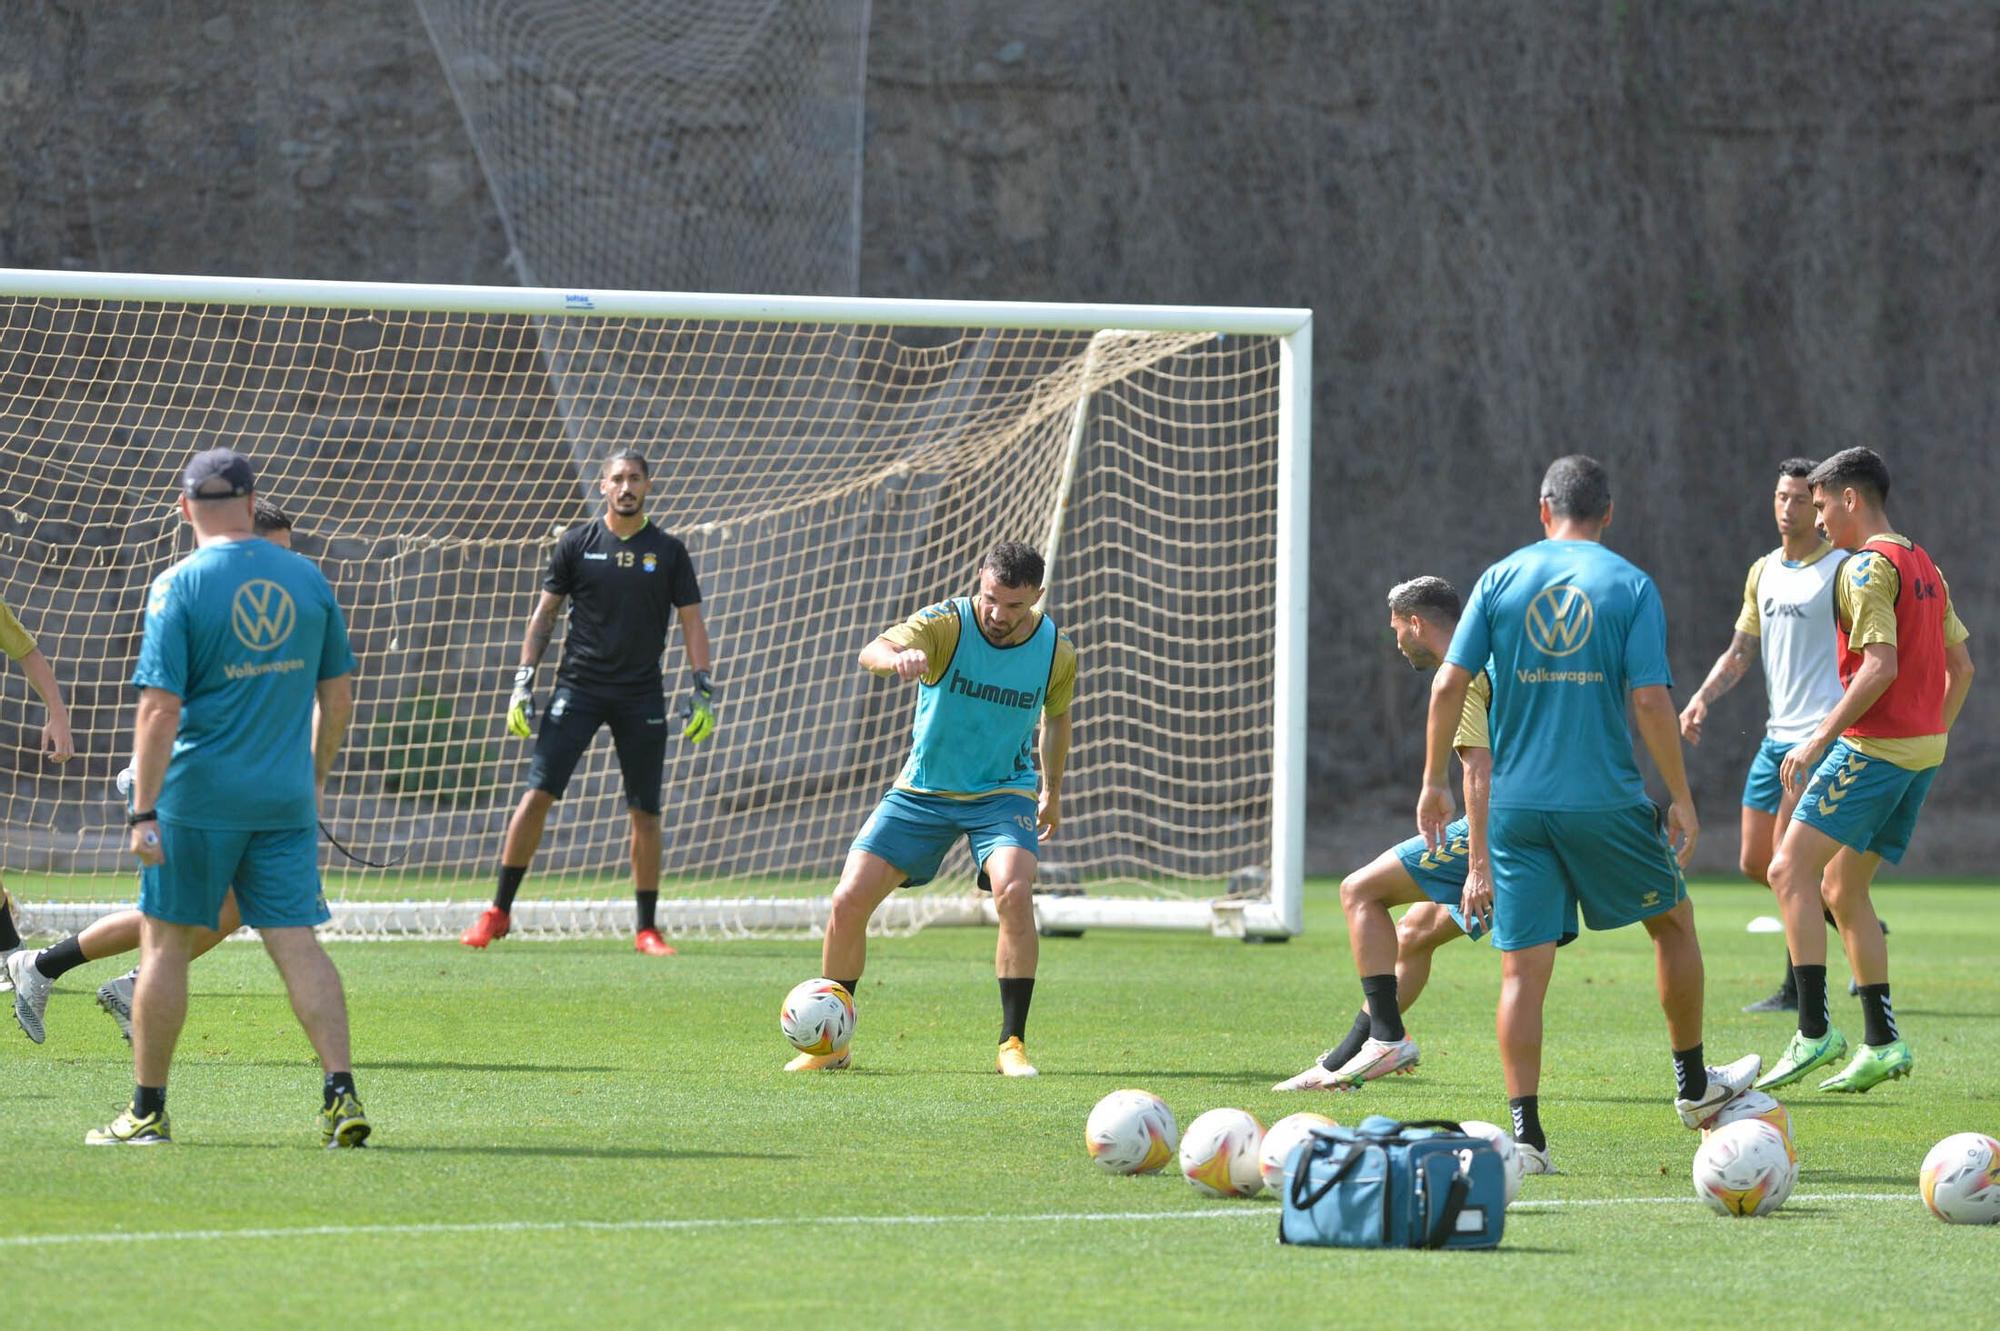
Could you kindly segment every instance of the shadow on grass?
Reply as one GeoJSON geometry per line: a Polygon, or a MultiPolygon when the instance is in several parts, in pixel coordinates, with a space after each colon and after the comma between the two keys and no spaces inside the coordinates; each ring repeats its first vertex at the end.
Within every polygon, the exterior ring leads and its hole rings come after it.
{"type": "Polygon", "coordinates": [[[400,1154],[436,1154],[470,1156],[520,1156],[624,1160],[707,1159],[791,1160],[800,1158],[792,1153],[764,1151],[728,1151],[664,1147],[544,1145],[440,1145],[385,1143],[380,1149],[392,1150],[400,1154]]]}
{"type": "MultiPolygon", "coordinates": [[[[642,1069],[609,1065],[574,1065],[550,1063],[476,1063],[441,1060],[355,1060],[356,1072],[362,1076],[378,1071],[460,1072],[477,1074],[496,1073],[631,1073],[642,1069]]],[[[212,1066],[230,1067],[317,1068],[318,1064],[308,1054],[297,1059],[239,1058],[225,1052],[197,1049],[185,1050],[189,1061],[199,1058],[209,1060],[212,1066]]]]}

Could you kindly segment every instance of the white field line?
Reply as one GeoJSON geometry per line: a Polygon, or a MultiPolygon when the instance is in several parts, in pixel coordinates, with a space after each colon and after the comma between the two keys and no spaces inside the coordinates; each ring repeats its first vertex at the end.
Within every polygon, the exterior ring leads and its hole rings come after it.
{"type": "MultiPolygon", "coordinates": [[[[699,1218],[604,1221],[583,1220],[335,1225],[260,1228],[72,1233],[0,1236],[0,1249],[70,1246],[375,1236],[398,1237],[448,1234],[672,1232],[794,1227],[895,1227],[1009,1223],[1111,1223],[1235,1219],[1254,1219],[1273,1224],[1277,1213],[1268,1207],[1235,1207],[1193,1211],[922,1215],[699,1218]]],[[[1693,1205],[1698,1199],[1687,1197],[1518,1200],[1512,1209],[1529,1210],[1650,1204],[1693,1205]]],[[[1880,1202],[1918,1203],[1914,1189],[1906,1193],[1837,1193],[1796,1195],[1791,1201],[1880,1202]]]]}

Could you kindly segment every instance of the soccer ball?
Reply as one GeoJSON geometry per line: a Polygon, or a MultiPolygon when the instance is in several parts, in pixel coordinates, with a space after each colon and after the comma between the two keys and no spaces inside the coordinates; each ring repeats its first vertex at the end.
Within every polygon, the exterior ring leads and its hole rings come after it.
{"type": "Polygon", "coordinates": [[[1231,1108],[1210,1109],[1192,1122],[1181,1141],[1179,1158],[1183,1173],[1196,1190],[1215,1197],[1252,1197],[1265,1186],[1259,1166],[1259,1151],[1264,1134],[1262,1124],[1248,1112],[1231,1108]]]}
{"type": "Polygon", "coordinates": [[[1691,1173],[1696,1194],[1720,1215],[1761,1216],[1777,1210],[1789,1196],[1798,1175],[1787,1143],[1778,1129],[1759,1119],[1745,1119],[1713,1129],[1696,1152],[1691,1173]]]}
{"type": "Polygon", "coordinates": [[[1920,1193],[1927,1207],[1943,1221],[1960,1224],[2000,1223],[2000,1141],[1983,1133],[1967,1132],[1950,1135],[1936,1144],[1926,1156],[1919,1174],[1920,1193]]]}
{"type": "Polygon", "coordinates": [[[807,1054],[822,1055],[834,1053],[848,1045],[854,1032],[857,1019],[852,997],[841,983],[827,978],[815,978],[796,985],[786,996],[780,1014],[781,1029],[786,1039],[797,1049],[807,1054]]]}
{"type": "Polygon", "coordinates": [[[1785,1140],[1790,1159],[1796,1168],[1798,1157],[1793,1122],[1788,1110],[1771,1096],[1757,1090],[1745,1090],[1726,1103],[1703,1127],[1704,1140],[1715,1130],[1733,1122],[1749,1120],[1763,1121],[1775,1128],[1785,1140]]]}
{"type": "Polygon", "coordinates": [[[1273,1192],[1282,1196],[1289,1177],[1287,1166],[1292,1152],[1317,1128],[1328,1128],[1337,1126],[1334,1120],[1324,1115],[1311,1112],[1299,1112],[1278,1120],[1265,1133],[1258,1153],[1259,1169],[1264,1185],[1273,1192]]]}
{"type": "Polygon", "coordinates": [[[1488,1141],[1499,1155],[1503,1168],[1505,1205],[1510,1206],[1518,1194],[1523,1174],[1524,1164],[1513,1138],[1507,1131],[1490,1122],[1471,1120],[1460,1124],[1466,1135],[1488,1141]]]}
{"type": "Polygon", "coordinates": [[[1124,1175],[1156,1173],[1173,1158],[1180,1139],[1172,1111],[1157,1095],[1139,1089],[1116,1090],[1101,1099],[1088,1116],[1085,1127],[1085,1144],[1094,1163],[1110,1173],[1124,1175]]]}

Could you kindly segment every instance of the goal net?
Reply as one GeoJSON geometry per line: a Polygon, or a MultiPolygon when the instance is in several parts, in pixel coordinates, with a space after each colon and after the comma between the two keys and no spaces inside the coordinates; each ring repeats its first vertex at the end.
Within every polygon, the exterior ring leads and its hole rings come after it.
{"type": "MultiPolygon", "coordinates": [[[[1302,798],[1306,312],[708,296],[0,272],[0,462],[9,506],[0,515],[0,592],[40,641],[70,702],[78,759],[57,767],[34,752],[43,711],[17,668],[0,680],[0,862],[32,922],[61,928],[134,895],[114,777],[131,752],[132,676],[149,580],[194,547],[174,505],[179,471],[193,452],[225,442],[254,459],[261,492],[295,516],[295,548],[319,563],[344,607],[358,660],[357,710],[322,816],[370,870],[325,851],[335,928],[357,934],[456,932],[490,893],[506,818],[520,795],[530,748],[503,728],[509,682],[554,537],[602,513],[594,482],[606,454],[631,446],[653,462],[652,519],[687,543],[701,584],[719,688],[718,733],[700,747],[671,742],[665,770],[662,928],[718,934],[818,928],[847,847],[906,755],[914,691],[858,669],[857,650],[919,607],[972,589],[977,556],[1003,538],[1030,541],[1049,557],[1047,608],[1076,642],[1081,666],[1062,827],[1042,855],[1043,927],[1162,926],[1278,936],[1298,929],[1302,798]]],[[[628,818],[608,733],[593,744],[552,816],[514,917],[524,932],[629,932],[628,818]]],[[[881,917],[888,928],[991,919],[962,846],[930,888],[900,894],[881,917]]],[[[663,659],[670,691],[686,687],[679,641],[663,659]]],[[[539,680],[546,700],[561,635],[539,680]]]]}

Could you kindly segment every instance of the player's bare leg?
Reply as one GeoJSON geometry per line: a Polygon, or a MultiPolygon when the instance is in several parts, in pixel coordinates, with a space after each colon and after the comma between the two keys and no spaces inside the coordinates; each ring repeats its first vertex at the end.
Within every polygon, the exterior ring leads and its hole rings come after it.
{"type": "Polygon", "coordinates": [[[661,821],[659,815],[636,808],[628,808],[631,823],[630,854],[636,904],[635,950],[646,955],[675,956],[675,949],[665,942],[657,928],[656,914],[662,855],[661,821]]]}
{"type": "Polygon", "coordinates": [[[172,1055],[185,1019],[187,1000],[187,974],[194,929],[147,917],[142,923],[140,976],[136,987],[133,1015],[134,1094],[130,1106],[107,1126],[87,1132],[85,1142],[92,1145],[159,1145],[171,1141],[165,1096],[172,1055]]]}
{"type": "Polygon", "coordinates": [[[1036,856],[1020,848],[1009,846],[992,851],[982,866],[992,885],[992,895],[998,919],[995,968],[1001,994],[1003,1021],[996,1070],[1009,1077],[1032,1077],[1038,1073],[1025,1054],[1025,1027],[1039,956],[1039,938],[1034,915],[1033,890],[1038,864],[1036,856]]]}
{"type": "Polygon", "coordinates": [[[1775,1089],[1795,1082],[1814,1069],[1834,1062],[1846,1052],[1846,1038],[1831,1026],[1826,994],[1826,939],[1823,886],[1829,866],[1842,848],[1833,838],[1805,823],[1794,820],[1785,830],[1771,867],[1771,883],[1778,896],[1790,956],[1799,984],[1798,1028],[1779,1060],[1757,1084],[1758,1089],[1775,1089]]]}
{"type": "Polygon", "coordinates": [[[362,1146],[371,1130],[354,1091],[347,1011],[339,972],[311,926],[261,929],[262,942],[285,983],[292,1010],[312,1045],[325,1075],[322,1116],[323,1144],[329,1147],[362,1146]]]}
{"type": "Polygon", "coordinates": [[[1496,1010],[1496,1033],[1515,1140],[1522,1157],[1524,1173],[1555,1173],[1539,1118],[1538,1099],[1543,1040],[1543,1008],[1555,961],[1556,944],[1552,942],[1502,954],[1502,986],[1496,1010]]]}
{"type": "Polygon", "coordinates": [[[1843,1071],[1820,1082],[1820,1090],[1863,1093],[1881,1082],[1909,1075],[1914,1059],[1899,1032],[1891,1005],[1886,940],[1870,896],[1871,883],[1882,861],[1880,855],[1860,853],[1843,846],[1830,863],[1826,896],[1840,931],[1863,1010],[1864,1028],[1863,1044],[1843,1071]]]}
{"type": "Polygon", "coordinates": [[[1643,921],[1655,947],[1657,994],[1666,1022],[1676,1073],[1675,1107],[1685,1127],[1703,1127],[1722,1107],[1748,1087],[1761,1069],[1761,1056],[1751,1054],[1722,1066],[1708,1066],[1702,1054],[1705,972],[1690,899],[1684,897],[1673,908],[1643,921]]]}
{"type": "Polygon", "coordinates": [[[509,820],[503,842],[499,887],[493,904],[486,908],[462,934],[460,940],[464,945],[483,949],[493,941],[506,936],[511,926],[510,914],[513,897],[540,844],[548,814],[556,799],[546,791],[530,788],[524,792],[509,820]]]}
{"type": "Polygon", "coordinates": [[[1465,935],[1444,905],[1427,900],[1413,904],[1398,921],[1396,974],[1398,1004],[1405,1014],[1414,1007],[1427,986],[1431,971],[1434,951],[1442,945],[1465,935]]]}
{"type": "MultiPolygon", "coordinates": [[[[839,982],[858,1000],[858,981],[864,972],[868,923],[875,909],[906,880],[907,874],[875,854],[858,848],[850,850],[833,897],[822,949],[821,975],[839,982]]],[[[850,1052],[845,1048],[823,1055],[799,1054],[786,1065],[786,1071],[835,1070],[849,1066],[850,1052]]]]}

